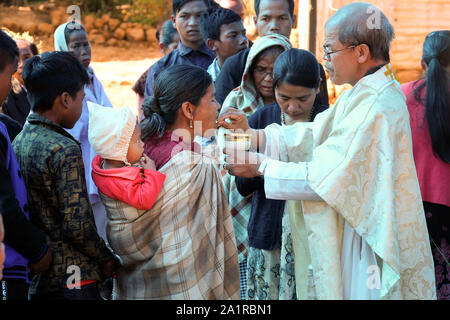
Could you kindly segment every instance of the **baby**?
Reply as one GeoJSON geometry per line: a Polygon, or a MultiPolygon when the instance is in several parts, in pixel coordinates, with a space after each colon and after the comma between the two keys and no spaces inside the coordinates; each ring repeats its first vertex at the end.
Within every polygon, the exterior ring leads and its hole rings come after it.
{"type": "Polygon", "coordinates": [[[93,149],[97,154],[92,163],[92,177],[100,192],[113,199],[121,201],[139,210],[148,210],[152,208],[165,181],[166,175],[156,171],[154,162],[143,153],[144,145],[140,138],[141,130],[136,117],[128,107],[118,109],[112,108],[106,108],[88,101],[89,115],[89,126],[88,139],[93,149]]]}

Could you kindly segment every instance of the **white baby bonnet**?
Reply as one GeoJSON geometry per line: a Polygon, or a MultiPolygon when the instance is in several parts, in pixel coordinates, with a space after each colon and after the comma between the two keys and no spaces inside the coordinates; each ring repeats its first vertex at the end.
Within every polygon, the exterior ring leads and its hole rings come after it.
{"type": "Polygon", "coordinates": [[[108,108],[89,101],[87,103],[89,111],[89,122],[88,139],[94,151],[104,159],[123,161],[128,165],[130,165],[127,159],[127,155],[130,142],[132,136],[137,122],[137,116],[133,113],[129,107],[117,108],[108,108]]]}

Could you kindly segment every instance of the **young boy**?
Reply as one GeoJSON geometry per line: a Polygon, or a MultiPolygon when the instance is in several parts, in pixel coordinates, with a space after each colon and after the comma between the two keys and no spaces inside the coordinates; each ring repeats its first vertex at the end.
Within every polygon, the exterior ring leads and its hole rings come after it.
{"type": "Polygon", "coordinates": [[[207,0],[172,0],[172,21],[177,30],[180,37],[180,41],[178,47],[157,62],[148,70],[145,88],[145,96],[153,96],[153,83],[161,71],[173,65],[185,64],[198,66],[206,70],[215,58],[214,53],[205,45],[200,29],[201,16],[206,12],[210,5],[207,0]]]}
{"type": "Polygon", "coordinates": [[[86,70],[76,58],[67,52],[47,52],[39,56],[35,56],[28,61],[24,68],[23,75],[33,113],[28,117],[28,121],[23,130],[16,138],[13,145],[23,173],[29,194],[30,214],[33,222],[45,232],[47,242],[53,253],[54,260],[50,269],[34,278],[30,291],[31,299],[76,299],[91,300],[100,299],[97,283],[111,277],[119,264],[114,256],[97,233],[87,190],[80,145],[64,128],[71,129],[80,117],[84,95],[84,86],[89,79],[86,70]]]}
{"type": "MultiPolygon", "coordinates": [[[[29,222],[29,205],[27,199],[27,192],[21,171],[11,144],[8,126],[10,122],[1,119],[0,124],[0,210],[4,225],[4,245],[0,243],[0,269],[2,269],[4,261],[3,278],[0,282],[0,300],[28,300],[28,288],[30,281],[30,272],[41,272],[48,268],[52,261],[52,255],[45,242],[43,233],[29,222]]],[[[11,89],[11,77],[16,72],[18,64],[19,50],[13,39],[0,29],[0,104],[5,100],[11,89]]]]}
{"type": "Polygon", "coordinates": [[[202,18],[200,28],[205,44],[217,55],[213,62],[209,67],[207,71],[212,76],[214,83],[219,74],[222,66],[226,59],[240,51],[248,48],[248,40],[246,35],[246,31],[243,25],[241,17],[232,10],[223,8],[219,8],[215,9],[209,9],[207,14],[203,15],[202,18]]]}

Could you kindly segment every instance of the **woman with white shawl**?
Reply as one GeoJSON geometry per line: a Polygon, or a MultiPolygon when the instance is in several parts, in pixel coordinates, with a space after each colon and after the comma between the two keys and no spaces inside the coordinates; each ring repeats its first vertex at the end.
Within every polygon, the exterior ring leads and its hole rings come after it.
{"type": "Polygon", "coordinates": [[[54,34],[54,41],[55,51],[66,51],[71,52],[76,56],[86,69],[90,78],[90,82],[85,85],[85,97],[83,101],[83,108],[80,118],[72,129],[67,130],[74,138],[80,142],[85,170],[86,183],[95,219],[97,229],[100,236],[107,242],[106,231],[106,211],[99,197],[97,188],[92,179],[91,173],[92,169],[91,165],[93,160],[96,155],[89,142],[88,137],[89,112],[87,102],[90,101],[105,107],[113,107],[105,92],[101,83],[90,66],[91,58],[91,49],[86,32],[82,25],[74,22],[69,22],[61,25],[57,28],[54,34]]]}

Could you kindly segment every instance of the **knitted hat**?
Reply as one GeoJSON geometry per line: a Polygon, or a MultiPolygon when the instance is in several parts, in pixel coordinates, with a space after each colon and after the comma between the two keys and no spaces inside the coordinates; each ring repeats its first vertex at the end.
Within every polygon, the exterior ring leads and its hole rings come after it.
{"type": "Polygon", "coordinates": [[[137,116],[131,111],[129,107],[124,107],[120,109],[105,107],[89,101],[87,103],[89,111],[89,122],[88,139],[94,151],[104,159],[123,161],[128,165],[127,155],[130,142],[132,136],[137,122],[137,116]]]}

